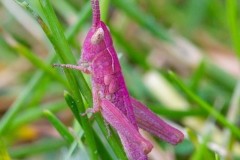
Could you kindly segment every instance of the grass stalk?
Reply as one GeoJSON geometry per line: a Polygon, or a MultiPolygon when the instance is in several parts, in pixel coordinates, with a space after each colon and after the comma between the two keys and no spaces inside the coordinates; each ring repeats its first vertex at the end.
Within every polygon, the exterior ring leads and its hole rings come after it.
{"type": "Polygon", "coordinates": [[[45,110],[44,109],[43,114],[56,129],[59,133],[66,141],[67,142],[70,144],[74,141],[74,137],[72,135],[65,126],[53,113],[48,110],[45,110]]]}
{"type": "Polygon", "coordinates": [[[239,28],[237,20],[238,14],[238,1],[236,0],[227,0],[226,6],[227,18],[230,30],[231,37],[232,39],[232,43],[235,50],[236,55],[240,60],[240,35],[239,28]]]}
{"type": "MultiPolygon", "coordinates": [[[[64,64],[77,64],[66,39],[62,30],[62,28],[59,23],[52,7],[49,1],[50,0],[40,0],[40,3],[49,27],[50,28],[50,32],[44,28],[46,34],[49,39],[52,43],[56,51],[56,52],[60,58],[60,61],[64,64]]],[[[82,76],[76,78],[72,70],[64,69],[64,71],[69,82],[69,84],[71,84],[70,88],[75,100],[77,100],[76,103],[80,111],[80,113],[84,113],[85,111],[84,105],[83,103],[82,96],[78,88],[80,88],[83,94],[84,93],[85,94],[84,90],[89,90],[85,80],[84,80],[83,76],[79,73],[77,74],[82,76]],[[81,84],[81,88],[76,80],[77,78],[81,78],[83,83],[81,84]]],[[[94,138],[93,131],[87,117],[82,116],[84,117],[81,117],[82,126],[85,133],[85,135],[86,141],[89,147],[89,153],[92,160],[97,160],[98,158],[97,153],[97,149],[96,144],[94,138]]]]}
{"type": "Polygon", "coordinates": [[[135,21],[142,27],[148,31],[153,35],[161,40],[166,40],[164,41],[172,42],[172,39],[167,30],[156,22],[156,20],[151,16],[146,13],[144,13],[138,8],[136,6],[133,1],[125,0],[113,0],[112,2],[119,8],[122,10],[130,17],[135,21]]]}
{"type": "Polygon", "coordinates": [[[67,144],[67,142],[63,140],[59,139],[45,139],[40,141],[39,141],[32,144],[26,145],[22,145],[21,147],[17,147],[9,150],[10,156],[13,158],[19,158],[32,155],[44,153],[54,151],[63,147],[67,144]]]}
{"type": "Polygon", "coordinates": [[[52,112],[53,113],[59,112],[61,110],[66,109],[66,104],[65,106],[64,101],[57,101],[53,102],[37,106],[32,107],[34,108],[28,109],[29,110],[22,112],[24,113],[19,113],[14,119],[9,129],[9,131],[13,131],[15,128],[20,127],[31,122],[33,122],[42,117],[42,113],[44,110],[48,110],[52,112]]]}
{"type": "Polygon", "coordinates": [[[240,139],[240,131],[235,125],[231,123],[222,115],[218,112],[211,106],[204,101],[202,100],[196,95],[188,88],[187,87],[173,72],[170,72],[169,74],[171,79],[188,95],[188,97],[196,103],[202,108],[206,111],[213,117],[221,124],[226,127],[229,128],[234,135],[239,139],[240,139]]]}

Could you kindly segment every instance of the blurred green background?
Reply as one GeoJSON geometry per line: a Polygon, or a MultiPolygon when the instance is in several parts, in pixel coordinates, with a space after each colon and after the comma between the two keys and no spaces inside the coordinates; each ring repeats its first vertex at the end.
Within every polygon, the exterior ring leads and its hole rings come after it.
{"type": "MultiPolygon", "coordinates": [[[[223,159],[227,160],[240,159],[240,118],[240,62],[240,45],[239,16],[240,1],[234,0],[106,0],[100,0],[101,18],[109,27],[112,34],[115,48],[118,53],[127,86],[131,95],[145,103],[153,111],[184,132],[186,139],[180,144],[173,146],[145,133],[144,134],[155,146],[148,158],[152,160],[172,160],[223,159]]],[[[83,160],[92,159],[127,159],[113,129],[109,138],[102,117],[98,115],[91,119],[79,115],[87,108],[92,106],[90,77],[75,71],[52,68],[53,63],[67,63],[76,64],[80,56],[82,43],[91,23],[91,11],[90,0],[0,0],[0,160],[18,159],[31,160],[79,159],[83,160]]]]}

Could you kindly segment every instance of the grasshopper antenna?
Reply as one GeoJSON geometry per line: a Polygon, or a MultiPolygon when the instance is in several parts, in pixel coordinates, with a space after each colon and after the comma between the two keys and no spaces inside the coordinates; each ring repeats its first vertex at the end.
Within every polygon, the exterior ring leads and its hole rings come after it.
{"type": "Polygon", "coordinates": [[[97,27],[97,26],[100,22],[100,13],[99,4],[99,0],[91,0],[92,9],[93,27],[97,27]]]}

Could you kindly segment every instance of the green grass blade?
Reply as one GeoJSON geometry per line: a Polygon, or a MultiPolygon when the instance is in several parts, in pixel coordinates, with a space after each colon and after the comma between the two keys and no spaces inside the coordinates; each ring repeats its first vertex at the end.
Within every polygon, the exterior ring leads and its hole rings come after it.
{"type": "Polygon", "coordinates": [[[6,146],[5,147],[4,143],[2,139],[0,139],[0,160],[11,160],[11,159],[8,153],[6,146]]]}
{"type": "Polygon", "coordinates": [[[30,93],[32,93],[43,77],[43,72],[38,72],[31,80],[28,85],[25,89],[14,102],[11,106],[10,108],[1,119],[0,124],[0,135],[2,135],[5,131],[5,134],[10,126],[10,125],[17,113],[18,112],[20,111],[21,107],[23,107],[23,104],[27,102],[29,97],[30,93]]]}
{"type": "Polygon", "coordinates": [[[53,70],[51,66],[50,66],[45,63],[33,53],[24,46],[20,44],[18,44],[12,47],[15,49],[15,50],[26,58],[34,65],[41,69],[51,77],[63,84],[64,86],[68,88],[69,87],[68,84],[65,79],[62,79],[64,78],[60,76],[57,72],[53,70]]]}
{"type": "Polygon", "coordinates": [[[54,7],[58,12],[59,13],[65,13],[61,15],[65,18],[63,19],[66,19],[72,18],[76,15],[76,11],[75,8],[68,3],[68,1],[63,0],[60,0],[56,1],[52,1],[54,7]]]}
{"type": "Polygon", "coordinates": [[[15,129],[16,128],[31,122],[33,122],[42,117],[42,114],[43,110],[49,110],[54,113],[58,112],[66,108],[66,106],[63,101],[55,101],[57,102],[53,102],[38,106],[32,108],[27,110],[22,113],[20,113],[16,116],[12,122],[12,123],[9,129],[10,131],[15,129]]]}
{"type": "Polygon", "coordinates": [[[100,0],[99,4],[100,3],[101,20],[104,22],[107,22],[108,15],[109,5],[110,0],[100,0]]]}
{"type": "Polygon", "coordinates": [[[191,116],[193,117],[198,116],[202,117],[206,116],[206,112],[201,109],[190,109],[182,111],[183,110],[178,110],[168,109],[171,107],[167,107],[156,105],[148,105],[149,108],[155,113],[161,115],[170,119],[176,119],[174,120],[182,119],[186,117],[191,117],[191,116]]]}
{"type": "Polygon", "coordinates": [[[206,63],[205,67],[207,76],[214,80],[215,84],[216,82],[218,83],[223,87],[228,90],[232,92],[235,87],[237,83],[236,77],[235,79],[232,75],[231,75],[225,71],[221,69],[215,65],[210,63],[206,63]]]}
{"type": "Polygon", "coordinates": [[[79,110],[77,105],[75,101],[72,96],[71,96],[69,92],[65,91],[64,92],[64,96],[65,100],[70,108],[72,112],[74,115],[74,116],[80,125],[81,127],[82,125],[82,124],[79,110]]]}
{"type": "Polygon", "coordinates": [[[207,143],[210,139],[210,134],[209,136],[205,136],[203,137],[203,141],[201,142],[202,143],[196,146],[196,150],[194,154],[192,155],[191,160],[200,160],[208,158],[211,159],[213,158],[210,158],[211,156],[207,148],[207,143]]]}
{"type": "MultiPolygon", "coordinates": [[[[49,0],[40,0],[40,3],[44,12],[44,14],[48,23],[51,33],[47,32],[45,32],[48,37],[52,43],[55,49],[59,56],[62,63],[68,64],[68,63],[72,64],[76,64],[75,58],[71,52],[71,50],[63,33],[62,28],[59,23],[52,7],[50,4],[49,0]]],[[[87,98],[87,99],[91,98],[91,94],[90,92],[90,96],[86,96],[85,90],[89,90],[89,89],[83,77],[82,78],[83,85],[80,87],[72,71],[68,70],[69,69],[64,69],[71,88],[71,93],[72,91],[74,98],[74,99],[78,100],[76,101],[81,113],[83,113],[85,110],[81,96],[82,96],[78,89],[79,88],[80,88],[82,92],[87,98]]],[[[97,151],[96,144],[94,138],[92,129],[90,125],[87,117],[81,117],[82,122],[82,126],[85,132],[86,141],[89,146],[91,159],[98,159],[97,155],[97,151]]],[[[79,72],[78,75],[82,75],[79,72]]],[[[82,77],[78,77],[76,78],[80,78],[82,77]]]]}
{"type": "Polygon", "coordinates": [[[47,117],[47,118],[59,133],[70,145],[74,140],[74,137],[72,135],[65,126],[53,113],[48,110],[44,110],[43,113],[44,116],[47,117]]]}
{"type": "Polygon", "coordinates": [[[236,52],[235,52],[238,58],[240,59],[240,35],[238,21],[237,23],[238,17],[238,1],[234,0],[227,0],[226,6],[227,10],[227,18],[230,30],[230,32],[232,40],[233,46],[236,52]]]}
{"type": "Polygon", "coordinates": [[[148,31],[161,40],[165,40],[171,42],[172,42],[171,36],[169,34],[166,29],[159,25],[154,18],[146,13],[144,13],[139,9],[135,6],[137,5],[132,2],[134,1],[126,0],[113,0],[112,2],[119,8],[124,11],[127,15],[137,22],[141,26],[148,31]]]}
{"type": "Polygon", "coordinates": [[[67,40],[70,42],[72,42],[74,38],[77,34],[79,30],[88,19],[91,15],[91,5],[89,0],[83,7],[81,11],[79,12],[77,18],[78,16],[78,21],[74,24],[75,25],[69,28],[69,29],[66,33],[67,40]]]}
{"type": "Polygon", "coordinates": [[[201,79],[203,76],[205,72],[205,63],[203,60],[199,65],[194,73],[191,78],[190,84],[190,88],[195,91],[197,88],[199,84],[201,79]]]}
{"type": "Polygon", "coordinates": [[[105,146],[101,141],[96,132],[95,133],[95,138],[97,142],[97,145],[99,149],[99,157],[103,160],[113,160],[113,159],[110,155],[108,150],[107,150],[105,146]]]}
{"type": "Polygon", "coordinates": [[[202,1],[196,0],[189,0],[188,3],[187,14],[187,18],[188,22],[187,23],[187,28],[188,26],[190,30],[191,30],[195,28],[200,25],[203,20],[204,19],[206,15],[206,10],[208,9],[209,3],[212,1],[206,0],[200,0],[202,1]]]}
{"type": "Polygon", "coordinates": [[[74,64],[76,63],[76,61],[73,55],[63,32],[63,31],[62,27],[58,21],[54,11],[48,0],[40,0],[40,2],[42,9],[44,13],[45,18],[47,22],[45,23],[42,19],[42,18],[38,16],[38,22],[41,21],[40,23],[44,31],[49,39],[52,43],[56,52],[60,58],[61,61],[66,63],[66,62],[74,64]],[[47,23],[47,27],[46,25],[47,23]]]}
{"type": "Polygon", "coordinates": [[[9,152],[11,157],[14,158],[19,158],[27,156],[33,155],[55,151],[60,148],[65,146],[67,143],[66,141],[59,139],[54,139],[50,138],[52,139],[45,139],[34,143],[29,145],[22,145],[21,147],[11,148],[9,152]]]}
{"type": "Polygon", "coordinates": [[[215,160],[220,160],[220,156],[216,153],[215,154],[215,160]]]}
{"type": "MultiPolygon", "coordinates": [[[[50,3],[46,3],[49,1],[40,1],[42,8],[41,8],[44,13],[45,17],[44,17],[47,21],[47,25],[43,20],[43,18],[39,16],[29,5],[26,1],[21,2],[17,1],[20,5],[24,7],[29,13],[33,15],[33,16],[40,25],[45,33],[46,35],[52,43],[56,52],[60,58],[60,62],[67,64],[76,64],[76,61],[67,42],[66,37],[65,37],[61,26],[57,19],[57,18],[50,3]]],[[[65,73],[67,76],[68,80],[73,81],[69,83],[72,84],[76,84],[72,82],[76,82],[76,83],[82,92],[84,92],[83,96],[87,101],[90,105],[91,103],[91,92],[83,76],[80,72],[74,71],[70,71],[66,69],[65,68],[65,73]],[[77,79],[69,79],[69,77],[74,77],[72,76],[76,75],[77,79]]],[[[78,25],[80,21],[79,20],[76,24],[78,25]]],[[[67,36],[71,37],[71,34],[67,36]]]]}
{"type": "Polygon", "coordinates": [[[135,62],[139,64],[142,68],[147,69],[149,69],[149,66],[146,61],[147,58],[146,58],[145,54],[138,51],[133,47],[131,46],[130,42],[129,42],[119,33],[113,28],[110,28],[112,34],[116,40],[118,44],[122,46],[122,49],[123,47],[125,51],[128,55],[129,59],[130,59],[135,62]]]}
{"type": "Polygon", "coordinates": [[[218,112],[211,106],[204,101],[202,100],[197,96],[189,89],[187,87],[173,72],[170,72],[169,75],[172,80],[189,96],[189,98],[199,105],[202,108],[208,112],[212,116],[220,123],[224,126],[230,129],[233,134],[239,139],[240,139],[240,131],[236,126],[231,123],[222,115],[218,112]]]}

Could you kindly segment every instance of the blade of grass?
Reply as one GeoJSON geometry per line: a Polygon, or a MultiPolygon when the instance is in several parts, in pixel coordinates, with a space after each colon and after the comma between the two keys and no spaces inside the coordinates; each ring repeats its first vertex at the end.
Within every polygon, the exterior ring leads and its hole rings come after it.
{"type": "Polygon", "coordinates": [[[3,160],[11,160],[11,159],[8,153],[6,146],[5,147],[4,143],[2,139],[0,139],[0,159],[3,160]]]}
{"type": "Polygon", "coordinates": [[[229,23],[230,32],[232,40],[233,46],[236,52],[235,52],[237,57],[240,59],[240,35],[238,23],[237,21],[238,17],[238,1],[234,0],[227,0],[226,6],[228,25],[229,23]]]}
{"type": "Polygon", "coordinates": [[[101,141],[96,132],[95,134],[95,138],[97,142],[97,145],[99,149],[100,157],[102,160],[114,160],[110,155],[108,151],[104,145],[101,141]]]}
{"type": "Polygon", "coordinates": [[[33,155],[55,151],[60,148],[65,146],[67,143],[66,141],[59,139],[54,139],[50,138],[52,139],[45,139],[34,143],[29,145],[22,145],[21,147],[11,148],[9,152],[11,157],[14,158],[19,158],[27,156],[33,155]]]}
{"type": "Polygon", "coordinates": [[[172,42],[172,39],[167,30],[165,30],[165,28],[159,25],[154,18],[146,13],[144,13],[138,8],[136,6],[133,1],[127,0],[113,0],[112,2],[119,8],[123,10],[127,15],[137,22],[141,26],[145,29],[161,40],[166,40],[164,41],[172,42]]]}
{"type": "Polygon", "coordinates": [[[218,83],[223,87],[228,90],[232,92],[233,88],[234,89],[237,82],[236,78],[233,77],[233,76],[219,68],[215,65],[211,63],[207,62],[209,63],[206,63],[205,67],[207,76],[211,78],[216,83],[218,83]]]}
{"type": "Polygon", "coordinates": [[[101,11],[100,9],[101,14],[100,12],[101,18],[101,20],[105,22],[107,22],[108,15],[109,5],[109,0],[100,0],[100,5],[101,11]]]}
{"type": "Polygon", "coordinates": [[[6,33],[5,35],[8,40],[9,43],[12,48],[17,52],[23,56],[27,59],[34,65],[41,69],[51,77],[63,84],[65,87],[69,88],[68,84],[57,72],[52,69],[48,69],[52,67],[50,66],[49,66],[45,63],[33,53],[26,47],[17,42],[13,37],[6,33]]]}
{"type": "MultiPolygon", "coordinates": [[[[235,89],[231,98],[230,105],[227,114],[226,118],[231,122],[236,125],[239,120],[239,115],[240,97],[240,81],[239,81],[235,89]]],[[[233,135],[228,128],[224,130],[224,138],[223,143],[224,141],[224,145],[228,151],[228,153],[225,157],[225,159],[229,159],[226,157],[231,157],[232,150],[234,149],[234,139],[233,135]]]]}
{"type": "MultiPolygon", "coordinates": [[[[67,64],[76,64],[76,61],[73,55],[69,46],[62,30],[62,28],[59,23],[52,7],[49,1],[50,0],[40,0],[40,3],[49,27],[50,28],[50,32],[46,31],[45,32],[49,39],[52,43],[62,63],[67,64]]],[[[75,75],[72,70],[64,69],[66,76],[68,80],[71,85],[70,87],[74,97],[77,101],[77,105],[80,111],[80,113],[84,113],[85,111],[84,105],[82,100],[82,96],[78,88],[80,88],[81,92],[88,98],[86,99],[91,99],[91,93],[81,73],[78,72],[77,77],[75,75]],[[81,79],[83,83],[79,86],[79,84],[76,79],[78,78],[81,79]],[[86,96],[88,94],[84,92],[87,91],[90,95],[86,96]]],[[[93,131],[88,120],[88,118],[83,116],[84,117],[81,117],[82,126],[85,132],[85,135],[86,141],[89,147],[90,155],[91,159],[96,160],[98,159],[97,153],[97,149],[95,139],[94,141],[93,131]]],[[[46,30],[45,28],[42,29],[46,30]]]]}
{"type": "MultiPolygon", "coordinates": [[[[39,23],[46,35],[52,43],[54,47],[54,48],[57,52],[57,54],[62,62],[63,63],[75,64],[77,62],[76,61],[73,55],[65,37],[62,28],[59,23],[51,5],[46,5],[51,3],[45,3],[49,1],[40,1],[41,6],[45,16],[44,19],[46,19],[48,23],[46,24],[43,20],[29,5],[26,1],[21,2],[17,1],[20,5],[26,9],[36,20],[39,23]]],[[[83,76],[80,72],[74,71],[70,71],[66,69],[64,69],[66,75],[67,73],[67,78],[71,76],[73,77],[75,74],[77,77],[77,84],[78,84],[81,91],[85,93],[83,95],[89,104],[91,104],[91,92],[83,76]]]]}
{"type": "MultiPolygon", "coordinates": [[[[29,98],[29,102],[25,104],[26,108],[27,109],[23,111],[28,111],[26,110],[35,106],[39,106],[39,103],[40,105],[42,101],[45,96],[47,96],[48,92],[49,94],[51,93],[48,89],[50,88],[52,84],[54,85],[54,83],[52,83],[51,84],[52,79],[51,79],[47,76],[48,75],[44,73],[46,78],[43,79],[40,84],[41,84],[40,87],[35,90],[34,91],[31,96],[31,98],[29,98]]],[[[55,86],[56,85],[58,84],[55,84],[55,86]]]]}
{"type": "Polygon", "coordinates": [[[64,17],[65,20],[72,22],[70,21],[76,18],[76,12],[75,8],[72,7],[68,2],[68,1],[63,0],[60,0],[56,1],[52,1],[54,8],[60,13],[65,13],[61,15],[64,17]]]}
{"type": "MultiPolygon", "coordinates": [[[[198,145],[195,146],[196,150],[191,157],[191,160],[196,160],[207,159],[208,157],[211,159],[213,159],[213,154],[210,151],[207,146],[209,142],[213,136],[214,130],[216,127],[216,123],[215,125],[216,120],[210,114],[205,122],[205,124],[203,130],[202,138],[198,145]],[[212,158],[210,158],[211,156],[212,158]]],[[[223,110],[222,109],[223,105],[216,105],[214,106],[216,110],[217,111],[223,110]]]]}
{"type": "Polygon", "coordinates": [[[202,1],[196,0],[189,0],[187,5],[187,26],[190,31],[200,25],[202,21],[206,15],[206,10],[208,9],[209,3],[212,1],[206,0],[200,0],[202,1]]]}
{"type": "Polygon", "coordinates": [[[40,59],[33,53],[25,47],[19,44],[14,47],[16,51],[28,59],[32,64],[41,69],[51,77],[63,84],[65,87],[69,88],[68,84],[65,79],[62,79],[64,78],[60,76],[57,72],[50,68],[52,67],[43,62],[44,61],[40,59]]]}
{"type": "Polygon", "coordinates": [[[149,108],[155,113],[159,115],[161,115],[168,118],[177,120],[182,119],[186,117],[191,117],[191,116],[195,117],[197,116],[202,117],[206,116],[206,112],[201,109],[194,109],[182,110],[184,111],[180,110],[178,110],[168,109],[172,107],[167,107],[156,105],[157,106],[153,105],[148,105],[149,108]]]}
{"type": "Polygon", "coordinates": [[[194,91],[196,90],[200,82],[200,81],[204,74],[205,70],[205,63],[203,60],[199,65],[194,73],[191,78],[190,84],[190,88],[194,91]]]}
{"type": "Polygon", "coordinates": [[[79,30],[88,19],[91,15],[91,4],[89,0],[83,7],[81,11],[79,12],[77,18],[78,16],[78,21],[73,25],[75,26],[70,27],[66,33],[67,40],[70,42],[72,42],[74,38],[77,34],[79,30]]]}
{"type": "Polygon", "coordinates": [[[172,80],[187,94],[189,98],[199,105],[199,106],[205,110],[210,114],[220,123],[224,126],[230,129],[233,134],[239,139],[240,139],[240,131],[236,126],[231,123],[222,115],[218,112],[211,106],[204,101],[202,100],[197,96],[189,89],[187,87],[173,72],[169,72],[169,75],[172,80]]]}
{"type": "MultiPolygon", "coordinates": [[[[238,58],[239,61],[240,59],[240,40],[239,35],[240,37],[238,18],[238,9],[239,5],[238,1],[234,0],[227,0],[226,6],[227,18],[231,36],[233,47],[235,51],[235,53],[238,58]]],[[[240,102],[240,75],[238,75],[238,82],[235,87],[231,101],[229,109],[227,115],[227,119],[228,117],[229,121],[235,124],[239,119],[236,117],[238,117],[240,102]]],[[[234,142],[232,140],[235,138],[231,136],[227,130],[225,133],[226,137],[225,140],[225,144],[230,152],[233,148],[233,146],[234,142]]],[[[237,66],[240,68],[240,65],[237,66]]]]}
{"type": "Polygon", "coordinates": [[[128,55],[129,59],[130,59],[135,62],[139,64],[142,68],[147,69],[145,70],[149,69],[149,66],[146,61],[147,58],[146,58],[145,54],[141,53],[142,52],[138,53],[140,52],[132,46],[130,42],[129,42],[125,39],[124,38],[121,34],[117,32],[114,28],[110,27],[111,32],[113,36],[116,40],[119,45],[123,46],[123,47],[125,51],[128,55]]]}
{"type": "Polygon", "coordinates": [[[194,130],[192,130],[188,128],[187,127],[186,131],[190,140],[194,145],[195,147],[199,145],[198,137],[197,136],[193,131],[194,130]]]}
{"type": "Polygon", "coordinates": [[[78,146],[78,142],[76,141],[74,141],[69,148],[67,153],[64,157],[65,160],[70,160],[71,158],[71,157],[78,146]]]}
{"type": "MultiPolygon", "coordinates": [[[[1,53],[5,53],[6,54],[1,54],[0,57],[1,60],[5,60],[12,59],[14,56],[15,58],[15,53],[14,51],[5,40],[2,35],[0,38],[1,53]]],[[[0,27],[0,30],[2,30],[2,27],[0,27]]]]}
{"type": "Polygon", "coordinates": [[[21,107],[23,107],[23,104],[27,103],[30,97],[29,98],[30,93],[32,93],[37,86],[38,84],[40,87],[39,83],[42,79],[44,75],[44,73],[42,72],[38,72],[31,80],[28,85],[21,93],[11,106],[9,110],[4,115],[1,119],[0,124],[0,136],[8,131],[8,129],[10,125],[13,120],[15,115],[20,111],[21,107]]]}
{"type": "Polygon", "coordinates": [[[9,131],[13,131],[16,128],[31,122],[33,122],[42,117],[42,113],[44,109],[49,110],[54,113],[55,113],[62,110],[66,108],[66,106],[63,101],[55,101],[57,102],[53,102],[38,106],[34,107],[23,112],[18,114],[14,119],[12,122],[11,127],[10,125],[9,131]]]}
{"type": "MultiPolygon", "coordinates": [[[[40,17],[37,17],[45,33],[49,39],[52,43],[56,52],[60,58],[60,61],[65,64],[76,64],[76,60],[72,53],[70,48],[65,37],[61,26],[49,1],[47,0],[40,0],[40,3],[44,12],[45,17],[47,21],[49,28],[45,24],[40,17]]],[[[79,71],[75,71],[67,69],[64,69],[67,78],[70,84],[72,84],[72,91],[77,91],[75,94],[79,96],[73,95],[77,97],[74,98],[79,98],[81,97],[77,94],[80,93],[76,90],[76,87],[80,89],[83,94],[84,97],[88,103],[90,105],[92,100],[91,96],[92,97],[90,89],[82,75],[79,71]],[[75,79],[73,78],[76,77],[75,79]]],[[[83,109],[82,112],[84,111],[83,109]]]]}
{"type": "MultiPolygon", "coordinates": [[[[2,3],[2,7],[3,6],[8,10],[11,15],[13,15],[15,20],[17,20],[17,22],[21,24],[22,27],[26,29],[26,31],[30,33],[35,39],[36,40],[39,42],[41,47],[42,43],[42,42],[46,42],[42,40],[42,38],[41,33],[42,35],[41,29],[34,21],[29,14],[28,14],[23,10],[15,3],[13,2],[17,0],[1,0],[0,3],[2,3]]],[[[24,0],[20,0],[22,1],[24,0]]]]}
{"type": "Polygon", "coordinates": [[[121,63],[123,75],[124,75],[124,79],[125,79],[128,90],[131,96],[136,98],[137,99],[141,99],[142,101],[146,100],[155,102],[156,100],[148,89],[144,84],[142,79],[141,70],[138,70],[138,68],[133,68],[133,66],[129,64],[127,60],[125,57],[121,57],[120,63],[121,63]]]}
{"type": "Polygon", "coordinates": [[[43,114],[55,128],[64,139],[70,144],[74,141],[74,137],[72,135],[68,130],[64,124],[51,112],[49,110],[45,110],[44,109],[43,114]]]}
{"type": "MultiPolygon", "coordinates": [[[[82,140],[84,140],[84,132],[82,128],[79,124],[78,121],[73,121],[73,126],[75,141],[72,143],[64,157],[64,159],[69,160],[73,159],[72,158],[76,153],[76,152],[81,152],[81,156],[82,155],[86,157],[85,159],[89,159],[89,156],[87,154],[87,150],[85,149],[87,149],[84,144],[82,140]]],[[[80,157],[83,159],[85,158],[80,157]]],[[[80,153],[77,153],[78,154],[80,153]]]]}
{"type": "Polygon", "coordinates": [[[209,155],[209,151],[207,149],[207,143],[210,139],[210,134],[209,136],[205,135],[207,136],[204,136],[202,141],[200,145],[199,143],[196,147],[195,145],[196,149],[195,153],[191,156],[191,160],[201,160],[206,158],[207,157],[211,159],[209,155]]]}
{"type": "Polygon", "coordinates": [[[77,105],[75,101],[72,96],[71,96],[69,92],[65,91],[64,92],[64,97],[66,102],[70,108],[72,112],[74,115],[74,116],[80,125],[81,127],[82,125],[82,124],[79,110],[77,105]]]}

